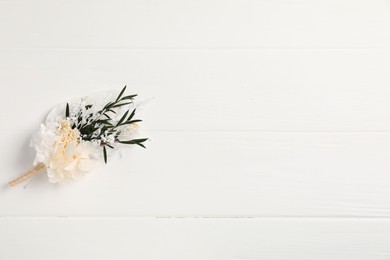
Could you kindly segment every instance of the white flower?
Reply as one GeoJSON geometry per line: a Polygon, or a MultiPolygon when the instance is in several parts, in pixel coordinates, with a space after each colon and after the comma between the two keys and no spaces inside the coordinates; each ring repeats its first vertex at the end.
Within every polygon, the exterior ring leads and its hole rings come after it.
{"type": "Polygon", "coordinates": [[[36,165],[43,162],[46,166],[50,163],[50,159],[53,153],[54,149],[54,144],[60,139],[56,132],[58,128],[58,123],[49,123],[47,124],[41,124],[39,130],[33,137],[30,142],[31,147],[35,148],[36,152],[36,156],[33,164],[36,165]]]}
{"type": "Polygon", "coordinates": [[[106,143],[112,145],[114,144],[115,140],[115,133],[108,134],[106,131],[102,137],[101,135],[101,140],[106,143]]]}
{"type": "Polygon", "coordinates": [[[57,134],[61,138],[54,145],[54,150],[49,163],[47,166],[49,181],[55,183],[68,179],[74,179],[82,176],[93,169],[95,165],[95,160],[93,159],[93,155],[97,147],[90,142],[81,142],[79,130],[76,128],[72,129],[68,120],[65,119],[61,121],[57,134]]]}
{"type": "Polygon", "coordinates": [[[63,181],[69,179],[76,179],[84,175],[94,169],[96,161],[91,155],[93,155],[96,148],[91,142],[86,142],[78,143],[75,141],[66,144],[60,142],[56,144],[55,150],[50,162],[50,164],[47,170],[48,170],[49,182],[55,183],[63,181]]]}
{"type": "Polygon", "coordinates": [[[35,148],[37,153],[34,165],[40,163],[44,163],[47,169],[49,181],[55,183],[70,179],[74,179],[79,177],[92,170],[95,165],[95,156],[98,145],[89,142],[82,142],[80,139],[80,132],[77,128],[72,129],[70,123],[67,119],[63,119],[60,123],[47,123],[47,125],[42,124],[39,131],[34,136],[30,144],[31,146],[35,148]]]}

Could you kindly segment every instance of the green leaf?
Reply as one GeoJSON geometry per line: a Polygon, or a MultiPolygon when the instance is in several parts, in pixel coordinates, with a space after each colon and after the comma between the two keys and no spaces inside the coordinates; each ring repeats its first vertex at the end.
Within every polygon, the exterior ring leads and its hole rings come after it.
{"type": "Polygon", "coordinates": [[[121,124],[123,127],[123,125],[132,124],[139,122],[143,122],[141,121],[143,120],[137,119],[133,120],[127,121],[126,122],[121,124]]]}
{"type": "Polygon", "coordinates": [[[70,114],[69,109],[69,105],[67,102],[66,107],[66,112],[65,113],[66,117],[69,117],[70,114]]]}
{"type": "Polygon", "coordinates": [[[111,112],[115,114],[117,113],[113,110],[111,109],[109,109],[105,112],[111,112]]]}
{"type": "Polygon", "coordinates": [[[94,127],[94,125],[85,125],[85,126],[80,129],[79,128],[80,133],[84,135],[85,134],[92,134],[97,128],[94,127]]]}
{"type": "Polygon", "coordinates": [[[121,91],[115,102],[118,102],[122,96],[125,91],[127,86],[125,86],[121,91]]]}
{"type": "Polygon", "coordinates": [[[108,103],[104,106],[102,110],[101,110],[97,112],[101,112],[106,109],[113,105],[113,102],[110,102],[108,103]]]}
{"type": "Polygon", "coordinates": [[[96,121],[96,123],[105,124],[103,123],[108,123],[109,119],[100,119],[96,121]]]}
{"type": "Polygon", "coordinates": [[[117,125],[119,125],[124,121],[127,116],[129,112],[130,111],[126,111],[126,112],[121,118],[118,122],[117,125]]]}
{"type": "Polygon", "coordinates": [[[141,139],[135,139],[127,141],[124,141],[118,140],[119,143],[126,144],[135,144],[140,146],[144,148],[146,148],[142,143],[148,140],[148,138],[145,138],[141,139]]]}
{"type": "Polygon", "coordinates": [[[136,143],[136,145],[138,145],[146,149],[146,147],[141,143],[136,143]]]}
{"type": "Polygon", "coordinates": [[[107,153],[106,148],[107,147],[103,146],[103,154],[105,163],[107,164],[107,153]]]}
{"type": "Polygon", "coordinates": [[[114,127],[113,126],[109,121],[111,119],[107,119],[103,120],[97,120],[96,123],[100,123],[101,124],[110,126],[114,127]]]}
{"type": "Polygon", "coordinates": [[[137,109],[134,109],[127,120],[128,121],[129,121],[134,117],[136,110],[137,109]]]}
{"type": "Polygon", "coordinates": [[[133,139],[132,141],[139,143],[140,143],[144,142],[148,140],[148,138],[142,138],[138,139],[133,139]]]}
{"type": "Polygon", "coordinates": [[[124,96],[124,97],[120,99],[123,100],[128,100],[126,99],[132,100],[138,95],[136,94],[132,95],[124,96]]]}
{"type": "Polygon", "coordinates": [[[120,107],[126,105],[132,104],[132,102],[128,102],[126,103],[117,104],[113,106],[111,107],[113,108],[120,107]]]}
{"type": "MultiPolygon", "coordinates": [[[[107,120],[112,119],[105,113],[103,113],[102,116],[105,116],[107,120]]],[[[96,120],[96,122],[97,122],[97,121],[96,120]]]]}

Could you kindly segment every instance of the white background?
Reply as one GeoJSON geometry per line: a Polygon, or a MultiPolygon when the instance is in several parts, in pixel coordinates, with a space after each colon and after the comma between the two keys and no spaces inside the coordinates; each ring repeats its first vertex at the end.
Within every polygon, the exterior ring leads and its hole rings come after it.
{"type": "Polygon", "coordinates": [[[64,259],[174,259],[237,260],[390,259],[390,1],[235,0],[167,1],[149,0],[115,1],[69,0],[1,0],[0,5],[0,119],[1,123],[0,142],[1,173],[0,204],[0,259],[37,260],[64,259]],[[144,135],[151,138],[146,150],[134,147],[84,179],[66,186],[50,185],[44,173],[24,185],[9,189],[6,183],[30,168],[34,155],[27,143],[52,106],[71,97],[83,95],[103,89],[121,89],[126,83],[130,93],[138,93],[144,105],[140,111],[144,135]]]}

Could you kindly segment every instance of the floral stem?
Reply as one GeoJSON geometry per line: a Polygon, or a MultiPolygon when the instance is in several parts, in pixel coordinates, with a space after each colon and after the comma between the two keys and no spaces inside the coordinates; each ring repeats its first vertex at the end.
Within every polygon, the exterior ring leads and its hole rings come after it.
{"type": "Polygon", "coordinates": [[[24,175],[17,178],[13,180],[8,183],[9,187],[12,187],[34,176],[42,171],[45,167],[46,166],[42,163],[40,163],[30,170],[25,174],[24,175]]]}

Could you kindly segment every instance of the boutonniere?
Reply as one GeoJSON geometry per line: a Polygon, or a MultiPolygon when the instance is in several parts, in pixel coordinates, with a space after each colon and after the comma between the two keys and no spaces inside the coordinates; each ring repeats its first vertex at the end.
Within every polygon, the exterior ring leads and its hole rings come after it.
{"type": "Polygon", "coordinates": [[[93,170],[99,162],[107,163],[109,156],[126,145],[136,145],[145,148],[144,143],[148,138],[136,138],[138,125],[142,120],[136,118],[136,109],[133,101],[137,95],[125,95],[126,85],[120,92],[108,91],[93,94],[85,97],[74,99],[66,103],[55,106],[48,115],[45,123],[42,123],[39,129],[31,139],[30,146],[34,148],[36,152],[33,168],[24,175],[14,180],[9,182],[9,186],[13,186],[30,178],[46,169],[49,180],[52,184],[78,178],[93,170]]]}

